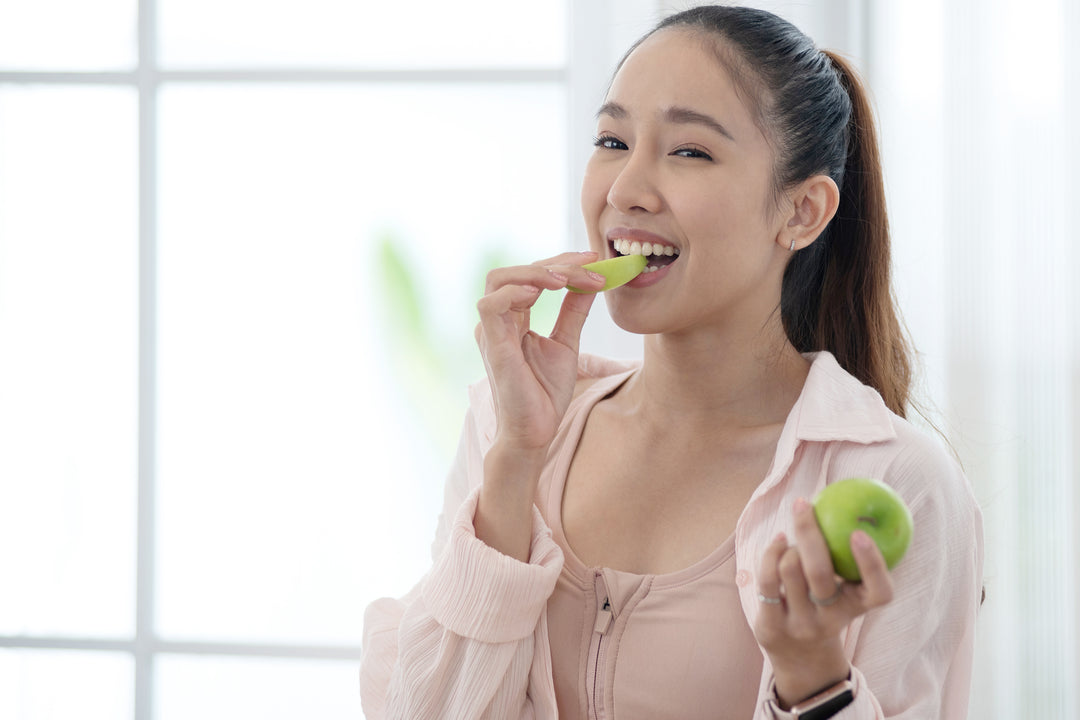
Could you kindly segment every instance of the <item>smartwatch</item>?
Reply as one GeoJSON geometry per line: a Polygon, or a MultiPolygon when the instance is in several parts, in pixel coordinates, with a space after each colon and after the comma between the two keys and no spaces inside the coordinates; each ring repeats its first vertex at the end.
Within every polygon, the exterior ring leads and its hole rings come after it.
{"type": "Polygon", "coordinates": [[[792,706],[788,712],[795,718],[802,720],[825,720],[832,717],[842,709],[851,703],[854,698],[854,686],[850,680],[845,680],[815,695],[792,706]]]}

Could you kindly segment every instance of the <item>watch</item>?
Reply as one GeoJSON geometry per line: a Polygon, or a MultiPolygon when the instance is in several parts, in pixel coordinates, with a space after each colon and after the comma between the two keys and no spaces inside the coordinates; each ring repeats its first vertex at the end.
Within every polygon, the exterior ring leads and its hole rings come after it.
{"type": "Polygon", "coordinates": [[[789,711],[793,717],[802,720],[825,720],[832,717],[842,709],[852,702],[854,698],[854,684],[849,680],[844,680],[811,697],[792,706],[789,711]]]}

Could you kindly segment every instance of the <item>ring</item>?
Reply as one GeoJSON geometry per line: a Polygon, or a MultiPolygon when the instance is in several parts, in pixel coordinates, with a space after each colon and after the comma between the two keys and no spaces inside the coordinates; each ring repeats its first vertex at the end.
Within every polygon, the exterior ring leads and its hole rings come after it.
{"type": "Polygon", "coordinates": [[[779,604],[782,602],[781,598],[776,598],[768,597],[761,593],[759,593],[758,596],[759,601],[763,604],[774,605],[779,604]]]}
{"type": "Polygon", "coordinates": [[[817,598],[812,591],[808,591],[809,600],[814,604],[821,607],[827,607],[836,603],[842,595],[843,589],[843,582],[838,582],[836,585],[836,591],[830,596],[826,598],[817,598]]]}

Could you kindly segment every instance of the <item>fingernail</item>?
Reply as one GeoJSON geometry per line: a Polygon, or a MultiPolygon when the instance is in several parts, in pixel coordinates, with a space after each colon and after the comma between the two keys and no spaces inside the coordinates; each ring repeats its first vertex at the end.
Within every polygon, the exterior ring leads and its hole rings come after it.
{"type": "Polygon", "coordinates": [[[568,276],[551,270],[549,272],[557,281],[562,282],[568,282],[568,276]]]}
{"type": "Polygon", "coordinates": [[[537,293],[541,292],[540,288],[532,285],[522,286],[524,290],[531,293],[537,293]]]}
{"type": "Polygon", "coordinates": [[[793,508],[796,514],[803,514],[809,510],[810,506],[808,502],[805,498],[799,498],[795,499],[793,508]]]}
{"type": "Polygon", "coordinates": [[[587,271],[588,276],[595,281],[599,281],[606,282],[606,278],[602,275],[598,273],[591,271],[587,271]]]}
{"type": "Polygon", "coordinates": [[[873,540],[864,532],[860,530],[852,533],[851,537],[851,541],[854,546],[864,549],[869,548],[873,545],[873,540]]]}
{"type": "Polygon", "coordinates": [[[786,534],[784,532],[780,532],[773,538],[773,543],[777,544],[782,543],[786,544],[787,542],[786,534]]]}

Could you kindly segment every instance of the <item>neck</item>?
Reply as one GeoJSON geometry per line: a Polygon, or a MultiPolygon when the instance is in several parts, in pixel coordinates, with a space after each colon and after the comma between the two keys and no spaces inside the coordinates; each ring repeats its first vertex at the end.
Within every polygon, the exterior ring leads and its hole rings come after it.
{"type": "Polygon", "coordinates": [[[657,427],[749,428],[782,423],[801,392],[810,363],[791,345],[778,321],[773,324],[746,332],[675,333],[646,336],[643,365],[633,382],[626,387],[625,400],[657,427]]]}

